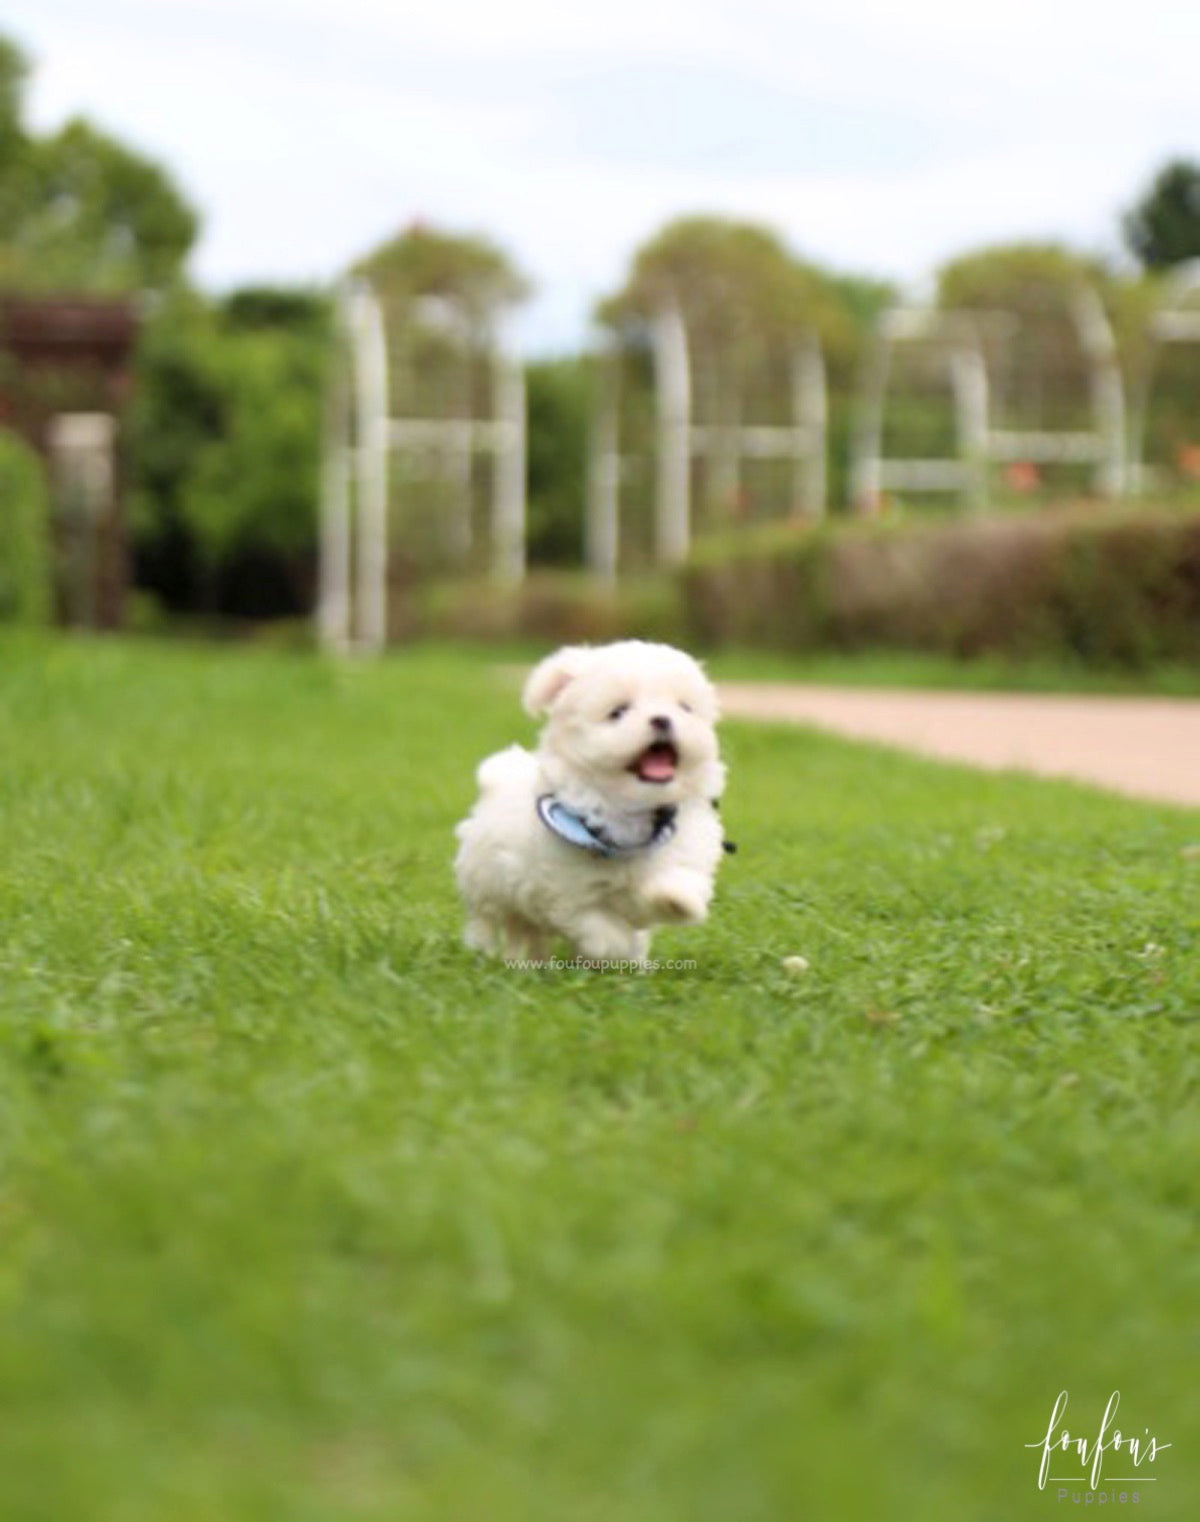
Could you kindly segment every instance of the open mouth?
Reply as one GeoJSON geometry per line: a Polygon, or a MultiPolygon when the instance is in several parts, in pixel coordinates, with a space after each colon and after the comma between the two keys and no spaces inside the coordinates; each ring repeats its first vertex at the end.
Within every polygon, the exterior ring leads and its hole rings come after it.
{"type": "Polygon", "coordinates": [[[651,745],[637,757],[628,769],[644,782],[664,784],[674,779],[679,757],[675,746],[669,742],[659,741],[651,745]]]}

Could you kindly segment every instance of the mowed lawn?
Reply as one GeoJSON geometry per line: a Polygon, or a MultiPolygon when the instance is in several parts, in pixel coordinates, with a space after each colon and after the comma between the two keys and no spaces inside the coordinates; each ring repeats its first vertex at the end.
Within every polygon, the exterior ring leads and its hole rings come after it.
{"type": "MultiPolygon", "coordinates": [[[[248,1519],[510,1522],[790,1522],[794,1519],[1018,1519],[1081,1513],[1037,1484],[1040,1443],[1058,1391],[1070,1390],[1066,1427],[1093,1438],[1110,1392],[1121,1390],[1119,1427],[1173,1446],[1135,1472],[1125,1454],[1105,1456],[1106,1513],[1183,1520],[1200,1503],[1200,816],[1021,778],[979,776],[780,728],[727,725],[729,858],[709,925],[659,936],[655,950],[695,969],[631,976],[484,966],[459,946],[451,835],[487,751],[532,734],[509,678],[477,656],[417,650],[368,667],[251,650],[8,640],[0,642],[0,1510],[4,1522],[237,1522],[248,1519]]],[[[1082,1472],[1070,1454],[1050,1474],[1082,1472]]]]}

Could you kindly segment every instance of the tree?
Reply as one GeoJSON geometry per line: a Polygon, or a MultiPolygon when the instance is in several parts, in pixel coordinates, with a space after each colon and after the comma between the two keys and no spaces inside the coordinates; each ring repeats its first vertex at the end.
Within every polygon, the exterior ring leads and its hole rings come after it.
{"type": "Polygon", "coordinates": [[[636,253],[624,287],[598,307],[597,317],[608,326],[628,329],[648,320],[667,298],[679,303],[698,368],[729,363],[743,372],[760,366],[770,353],[787,355],[797,338],[810,331],[818,335],[835,385],[850,382],[865,331],[890,294],[886,285],[848,276],[834,277],[810,262],[797,258],[771,229],[714,216],[689,216],[670,223],[636,253]]]}
{"type": "Polygon", "coordinates": [[[1099,287],[1107,284],[1109,276],[1099,262],[1057,244],[1024,243],[991,246],[958,256],[942,268],[938,276],[939,301],[944,307],[986,310],[996,310],[1034,316],[1046,310],[1059,308],[1082,281],[1099,287]]]}
{"type": "Polygon", "coordinates": [[[11,41],[0,35],[0,167],[4,167],[23,147],[25,139],[22,121],[23,90],[28,71],[27,59],[20,49],[11,41]]]}
{"type": "Polygon", "coordinates": [[[368,276],[383,301],[408,305],[421,300],[439,299],[459,305],[474,325],[486,325],[502,310],[526,298],[530,291],[526,279],[496,245],[482,237],[449,233],[415,223],[356,262],[352,272],[368,276]]]}
{"type": "Polygon", "coordinates": [[[0,622],[36,625],[50,621],[52,594],[48,490],[42,463],[23,440],[0,428],[0,622]]]}
{"type": "Polygon", "coordinates": [[[27,60],[18,47],[0,35],[0,276],[4,268],[4,246],[9,228],[25,213],[32,195],[29,141],[22,123],[23,92],[28,70],[27,60]]]}
{"type": "Polygon", "coordinates": [[[165,289],[178,277],[198,231],[198,218],[163,168],[82,119],[74,119],[49,137],[30,136],[22,125],[23,84],[28,70],[23,54],[10,42],[0,37],[0,286],[27,291],[65,290],[102,293],[165,289]]]}
{"type": "Polygon", "coordinates": [[[1125,216],[1122,224],[1127,246],[1146,270],[1163,270],[1200,255],[1200,163],[1177,158],[1163,165],[1142,197],[1125,216]]]}
{"type": "Polygon", "coordinates": [[[328,309],[326,299],[304,291],[257,288],[236,292],[215,306],[184,292],[173,297],[147,326],[139,357],[139,380],[131,416],[134,499],[139,576],[173,607],[253,615],[299,612],[306,604],[316,539],[322,382],[328,345],[328,309]]]}
{"type": "Polygon", "coordinates": [[[590,380],[587,361],[579,356],[532,363],[527,370],[528,410],[528,550],[531,563],[578,564],[582,554],[582,512],[584,503],[590,380]]]}
{"type": "Polygon", "coordinates": [[[286,557],[310,552],[315,541],[319,467],[321,382],[328,338],[324,310],[314,301],[300,321],[273,322],[239,317],[246,304],[234,296],[219,314],[208,362],[222,403],[222,431],[201,448],[184,500],[188,515],[208,554],[216,559],[250,543],[286,557]]]}
{"type": "Polygon", "coordinates": [[[668,301],[678,305],[697,353],[719,351],[744,358],[772,334],[791,332],[811,322],[815,280],[812,272],[794,260],[779,238],[770,229],[713,216],[693,216],[673,221],[637,252],[624,288],[599,307],[600,320],[614,326],[650,319],[668,301]]]}

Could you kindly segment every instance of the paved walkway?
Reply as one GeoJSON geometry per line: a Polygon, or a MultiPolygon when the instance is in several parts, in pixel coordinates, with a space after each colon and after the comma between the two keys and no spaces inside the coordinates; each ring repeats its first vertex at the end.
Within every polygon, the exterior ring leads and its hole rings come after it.
{"type": "Polygon", "coordinates": [[[1142,798],[1200,807],[1200,700],[884,690],[738,682],[719,685],[726,716],[808,723],[846,736],[890,744],[926,755],[998,770],[1013,769],[1075,779],[1142,798]]]}

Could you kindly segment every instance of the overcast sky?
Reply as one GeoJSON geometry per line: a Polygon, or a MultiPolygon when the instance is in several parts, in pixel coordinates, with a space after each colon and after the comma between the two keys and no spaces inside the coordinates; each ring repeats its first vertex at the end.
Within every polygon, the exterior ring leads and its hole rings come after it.
{"type": "Polygon", "coordinates": [[[1137,6],[1038,0],[684,0],[165,0],[7,0],[0,24],[34,59],[27,114],[40,132],[80,113],[167,165],[204,218],[192,273],[212,291],[250,282],[328,282],[351,259],[415,219],[494,237],[536,283],[520,327],[527,351],[569,350],[583,343],[592,302],[620,284],[633,249],[672,215],[709,210],[772,224],[800,254],[859,273],[919,281],[948,256],[998,240],[1059,239],[1092,251],[1116,253],[1119,215],[1168,155],[1200,156],[1200,6],[1193,0],[1144,0],[1137,6]]]}

